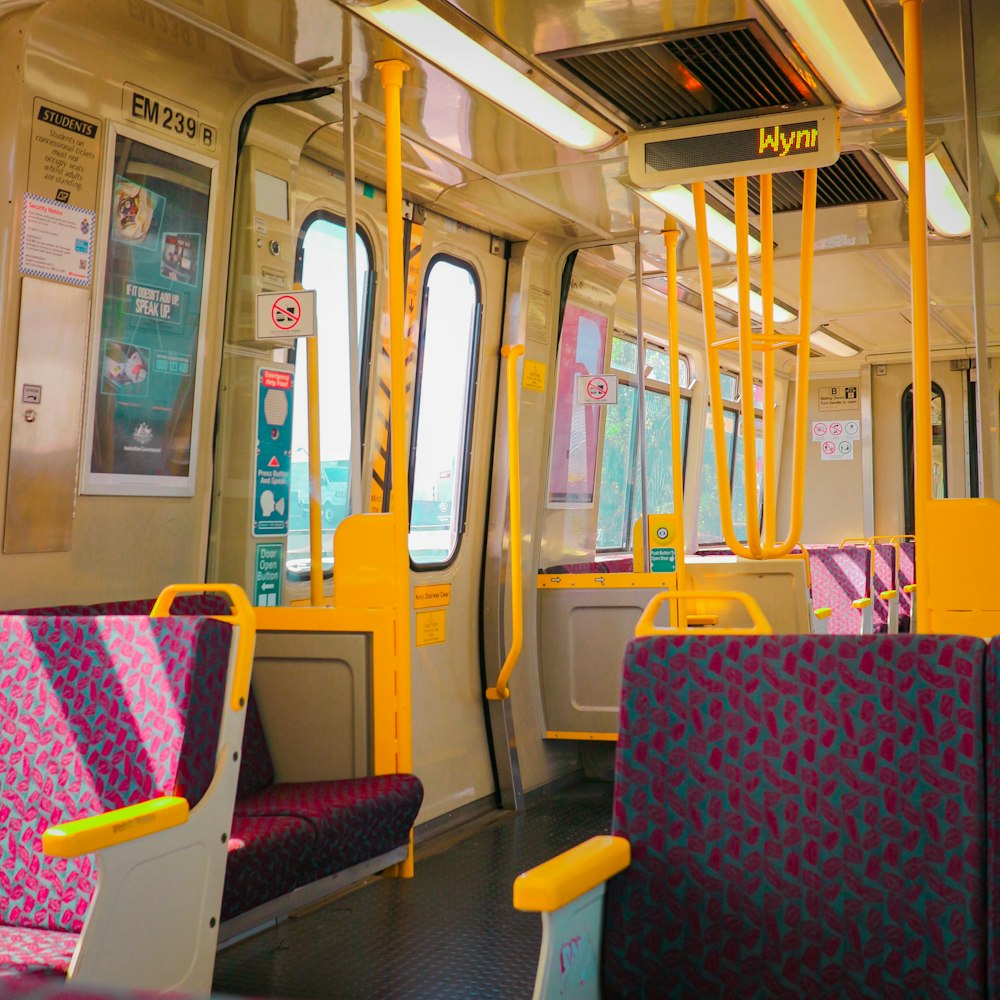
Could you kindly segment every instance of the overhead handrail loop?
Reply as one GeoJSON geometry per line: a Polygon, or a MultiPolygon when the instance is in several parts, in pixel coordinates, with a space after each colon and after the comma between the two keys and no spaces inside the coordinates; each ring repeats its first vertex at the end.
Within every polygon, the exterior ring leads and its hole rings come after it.
{"type": "Polygon", "coordinates": [[[510,510],[510,538],[512,639],[510,647],[494,687],[488,688],[485,695],[488,700],[506,700],[510,695],[508,682],[521,653],[523,641],[523,604],[519,449],[519,423],[517,389],[517,361],[525,352],[524,344],[504,345],[500,353],[507,359],[506,370],[510,510]]]}
{"type": "Polygon", "coordinates": [[[749,218],[747,177],[734,178],[737,238],[738,336],[720,340],[717,332],[704,182],[693,183],[698,254],[702,291],[713,435],[721,524],[725,542],[737,556],[754,559],[781,558],[798,544],[802,523],[807,435],[810,320],[817,170],[813,168],[803,171],[803,200],[801,234],[799,321],[798,334],[775,334],[774,325],[773,195],[770,175],[760,177],[762,332],[753,333],[750,303],[749,218]],[[776,443],[773,351],[793,345],[796,349],[796,388],[792,474],[792,494],[788,533],[783,542],[777,542],[777,506],[776,443]],[[723,348],[738,350],[741,387],[741,413],[744,465],[744,491],[747,511],[745,544],[736,537],[732,515],[732,497],[728,468],[719,351],[723,348]],[[753,352],[761,352],[764,390],[763,435],[763,491],[759,493],[757,483],[756,417],[753,396],[753,352]],[[763,497],[763,538],[756,515],[763,497]]]}

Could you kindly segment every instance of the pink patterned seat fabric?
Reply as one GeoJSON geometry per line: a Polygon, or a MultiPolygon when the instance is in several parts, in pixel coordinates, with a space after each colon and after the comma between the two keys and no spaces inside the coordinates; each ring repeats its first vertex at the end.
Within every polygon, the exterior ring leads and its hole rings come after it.
{"type": "Polygon", "coordinates": [[[833,612],[828,621],[829,632],[833,634],[858,634],[861,628],[862,612],[852,607],[852,601],[869,595],[870,552],[865,546],[852,546],[841,549],[837,546],[808,546],[812,584],[812,600],[814,609],[829,607],[833,612]]]}
{"type": "Polygon", "coordinates": [[[0,615],[0,870],[0,972],[39,970],[65,972],[95,888],[96,866],[90,855],[65,860],[44,856],[40,838],[47,827],[165,795],[185,793],[193,806],[205,792],[214,769],[227,672],[231,625],[207,619],[128,617],[36,617],[0,615]]]}

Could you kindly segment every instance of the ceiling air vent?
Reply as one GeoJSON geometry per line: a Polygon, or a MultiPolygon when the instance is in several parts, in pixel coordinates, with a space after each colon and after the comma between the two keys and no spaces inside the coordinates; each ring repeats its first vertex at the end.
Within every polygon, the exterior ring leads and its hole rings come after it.
{"type": "MultiPolygon", "coordinates": [[[[817,178],[817,208],[824,208],[896,200],[897,196],[873,167],[865,153],[859,150],[842,153],[837,161],[829,166],[819,168],[817,178]]],[[[803,177],[799,170],[773,174],[773,208],[776,213],[801,210],[802,205],[803,177]]],[[[753,176],[749,182],[749,194],[750,212],[759,216],[759,180],[753,176]]],[[[732,197],[733,185],[731,179],[716,183],[732,197]]]]}
{"type": "Polygon", "coordinates": [[[781,108],[817,105],[822,102],[755,21],[742,21],[698,31],[591,46],[546,54],[557,66],[569,72],[600,98],[612,105],[638,128],[716,116],[724,117],[781,108]]]}

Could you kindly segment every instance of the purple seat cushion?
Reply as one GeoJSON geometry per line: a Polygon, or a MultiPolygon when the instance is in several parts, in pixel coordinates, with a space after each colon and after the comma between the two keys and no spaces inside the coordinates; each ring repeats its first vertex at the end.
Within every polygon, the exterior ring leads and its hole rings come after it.
{"type": "Polygon", "coordinates": [[[238,801],[236,807],[237,817],[288,816],[306,820],[313,826],[317,840],[316,848],[309,865],[304,865],[298,884],[302,885],[361,863],[408,843],[409,833],[422,802],[423,788],[418,778],[407,774],[391,774],[340,780],[277,784],[238,801]]]}
{"type": "Polygon", "coordinates": [[[46,857],[41,850],[41,835],[49,826],[173,793],[181,788],[196,801],[204,791],[215,764],[231,633],[230,625],[209,619],[128,617],[37,618],[0,615],[0,829],[0,925],[79,933],[93,892],[96,872],[91,855],[68,859],[46,857]]]}
{"type": "Polygon", "coordinates": [[[986,984],[986,790],[984,714],[984,642],[969,637],[913,636],[658,637],[633,640],[626,650],[612,832],[630,839],[633,864],[608,884],[603,955],[604,997],[738,997],[758,997],[983,997],[986,984]]]}
{"type": "Polygon", "coordinates": [[[234,816],[229,840],[225,884],[221,913],[223,920],[236,916],[291,891],[301,884],[301,871],[308,866],[315,851],[317,838],[315,826],[307,820],[289,816],[234,816]]]}
{"type": "Polygon", "coordinates": [[[236,796],[237,801],[271,786],[274,779],[274,768],[255,697],[251,687],[246,709],[240,766],[236,796]]]}
{"type": "Polygon", "coordinates": [[[65,976],[67,972],[79,938],[79,934],[45,930],[0,926],[0,977],[25,973],[65,976]]]}

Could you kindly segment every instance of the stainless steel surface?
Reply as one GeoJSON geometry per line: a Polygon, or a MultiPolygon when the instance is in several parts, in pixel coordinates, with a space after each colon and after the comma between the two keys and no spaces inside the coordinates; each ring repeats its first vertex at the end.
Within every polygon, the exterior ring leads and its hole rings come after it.
{"type": "Polygon", "coordinates": [[[65,552],[71,548],[79,453],[90,312],[90,289],[31,277],[22,278],[3,547],[4,553],[65,552]]]}
{"type": "Polygon", "coordinates": [[[995,436],[989,434],[991,410],[994,406],[990,385],[985,305],[982,203],[980,176],[980,145],[972,0],[961,0],[960,23],[963,61],[963,92],[965,108],[965,129],[968,188],[968,204],[971,220],[970,246],[971,252],[972,318],[974,333],[977,374],[976,391],[976,430],[979,497],[992,497],[995,436]]]}
{"type": "Polygon", "coordinates": [[[371,658],[369,637],[358,634],[258,633],[254,660],[253,686],[278,782],[296,782],[360,777],[371,773],[371,658]]]}

